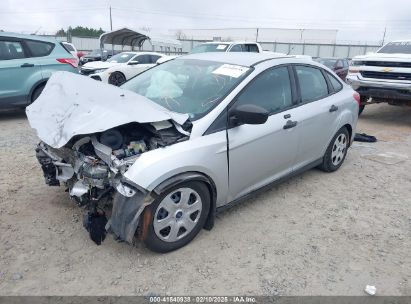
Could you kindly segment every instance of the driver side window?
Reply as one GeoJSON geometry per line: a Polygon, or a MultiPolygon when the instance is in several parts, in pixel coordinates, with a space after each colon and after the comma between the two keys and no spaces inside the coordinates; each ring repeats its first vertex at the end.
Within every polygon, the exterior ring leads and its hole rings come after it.
{"type": "Polygon", "coordinates": [[[253,104],[261,107],[267,110],[271,114],[281,111],[292,106],[293,105],[289,72],[287,66],[274,68],[264,71],[253,80],[240,94],[237,98],[235,105],[237,106],[245,104],[253,104]]]}

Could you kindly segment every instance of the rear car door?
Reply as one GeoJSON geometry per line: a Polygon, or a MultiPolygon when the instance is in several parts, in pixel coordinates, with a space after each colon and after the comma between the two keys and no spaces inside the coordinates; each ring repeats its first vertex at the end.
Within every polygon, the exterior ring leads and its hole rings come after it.
{"type": "MultiPolygon", "coordinates": [[[[301,135],[301,140],[300,140],[294,169],[296,170],[322,158],[324,152],[336,130],[338,123],[338,114],[343,100],[339,100],[338,95],[331,85],[325,70],[319,67],[308,65],[294,65],[294,69],[298,91],[300,96],[300,106],[295,109],[294,114],[299,123],[299,127],[301,135]]],[[[335,79],[341,86],[339,90],[343,89],[341,83],[335,79]]]]}
{"type": "Polygon", "coordinates": [[[30,56],[29,52],[22,39],[7,37],[0,37],[0,107],[15,106],[24,106],[28,104],[32,87],[36,82],[41,81],[42,77],[40,67],[30,56]]]}
{"type": "Polygon", "coordinates": [[[288,65],[270,68],[262,72],[243,89],[235,99],[229,110],[241,105],[248,104],[258,105],[271,113],[266,123],[258,125],[242,125],[231,128],[227,130],[229,145],[229,201],[238,198],[271,182],[291,172],[296,157],[299,135],[292,118],[296,102],[295,86],[291,77],[292,70],[288,65]]]}

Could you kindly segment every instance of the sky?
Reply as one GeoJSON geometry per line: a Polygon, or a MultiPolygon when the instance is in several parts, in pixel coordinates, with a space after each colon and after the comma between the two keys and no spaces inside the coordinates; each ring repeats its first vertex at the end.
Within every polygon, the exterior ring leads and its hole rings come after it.
{"type": "Polygon", "coordinates": [[[71,0],[0,0],[0,30],[27,33],[51,34],[62,28],[79,25],[110,30],[109,7],[112,7],[113,29],[127,27],[138,29],[143,27],[150,28],[152,32],[164,33],[172,29],[203,28],[235,28],[256,27],[334,29],[338,30],[337,38],[339,42],[351,41],[360,42],[377,42],[382,40],[386,27],[386,40],[403,39],[411,39],[411,0],[359,0],[353,1],[331,0],[210,0],[203,1],[189,0],[71,0]]]}

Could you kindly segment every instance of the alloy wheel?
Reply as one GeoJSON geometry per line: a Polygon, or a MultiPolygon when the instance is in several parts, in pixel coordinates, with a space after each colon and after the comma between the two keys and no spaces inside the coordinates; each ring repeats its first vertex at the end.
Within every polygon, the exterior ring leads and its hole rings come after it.
{"type": "Polygon", "coordinates": [[[338,166],[342,161],[344,158],[345,153],[347,148],[347,138],[345,134],[341,133],[336,139],[333,145],[331,156],[331,160],[334,166],[338,166]]]}

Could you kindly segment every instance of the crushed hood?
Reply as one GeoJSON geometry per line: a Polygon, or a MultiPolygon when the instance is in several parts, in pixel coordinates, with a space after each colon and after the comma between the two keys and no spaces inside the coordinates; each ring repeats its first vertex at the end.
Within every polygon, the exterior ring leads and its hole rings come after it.
{"type": "Polygon", "coordinates": [[[100,82],[87,77],[67,72],[55,72],[49,80],[42,93],[36,101],[25,109],[30,124],[37,132],[39,138],[47,144],[55,148],[63,147],[74,135],[90,134],[107,130],[114,127],[133,122],[146,123],[172,120],[181,126],[188,118],[188,114],[182,114],[170,111],[146,98],[133,92],[100,82]]]}

